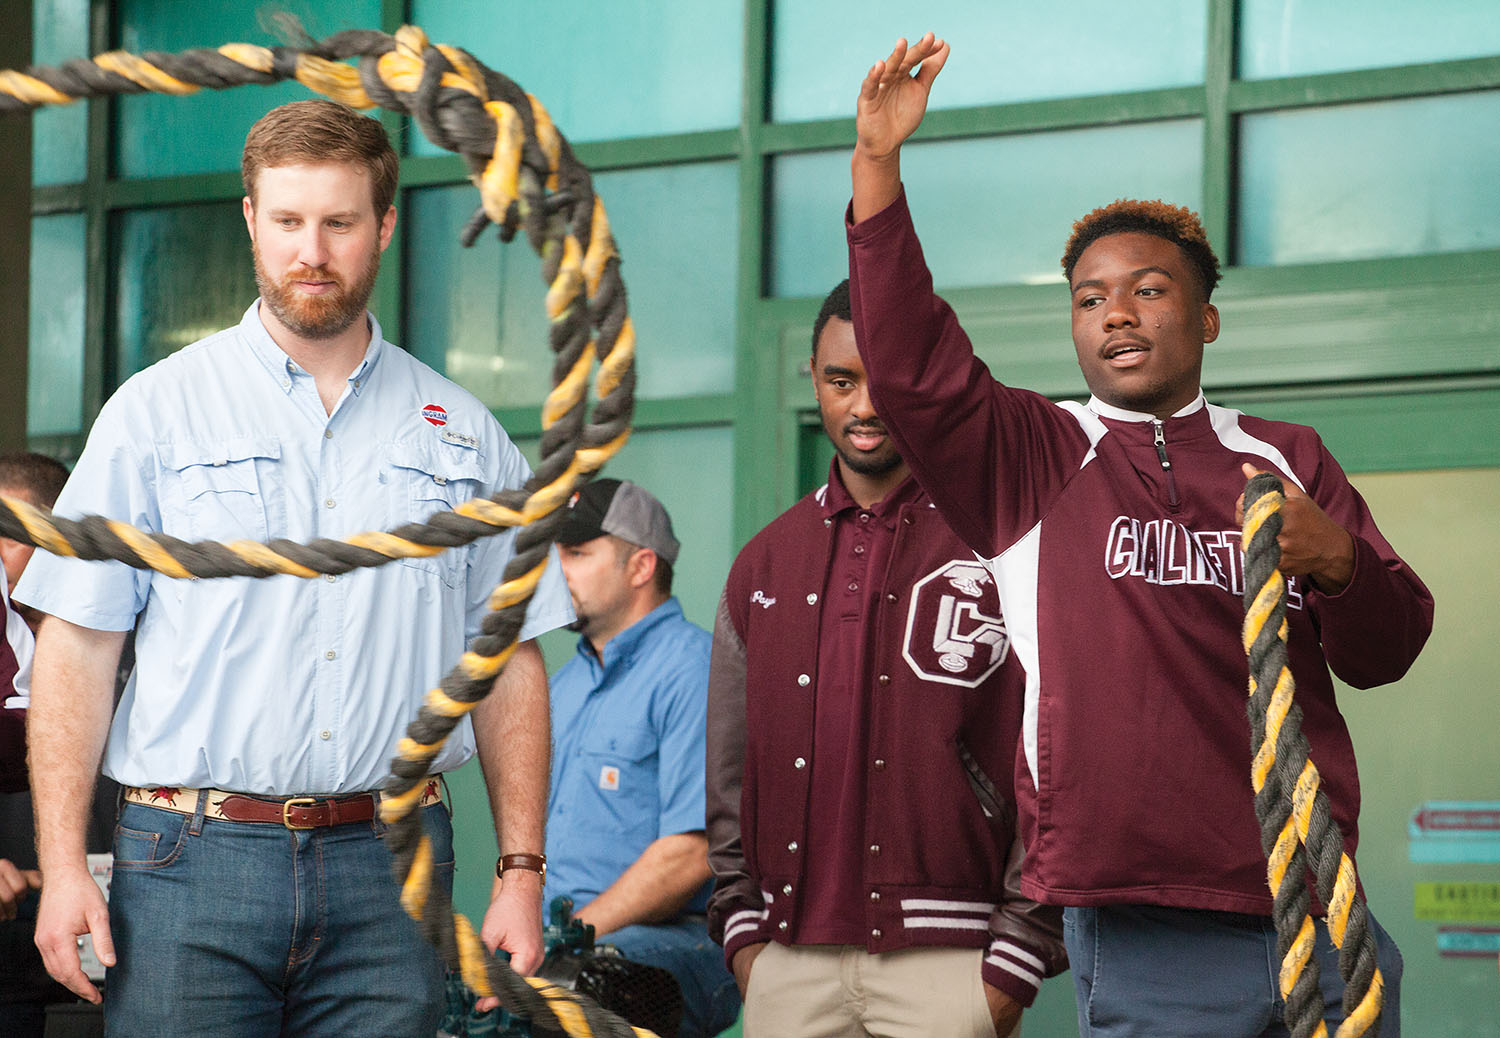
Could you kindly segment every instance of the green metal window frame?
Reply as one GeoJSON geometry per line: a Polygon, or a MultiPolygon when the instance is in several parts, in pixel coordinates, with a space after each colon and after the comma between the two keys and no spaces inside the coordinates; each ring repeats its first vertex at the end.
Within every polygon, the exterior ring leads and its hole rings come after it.
{"type": "MultiPolygon", "coordinates": [[[[1500,250],[1277,268],[1238,268],[1219,301],[1237,338],[1226,358],[1210,354],[1211,395],[1228,403],[1241,401],[1281,417],[1294,413],[1352,428],[1382,413],[1400,412],[1420,435],[1358,442],[1342,458],[1350,469],[1500,465],[1500,444],[1475,432],[1475,418],[1500,414],[1500,250]],[[1372,306],[1390,318],[1378,334],[1350,342],[1348,317],[1372,306]],[[1278,346],[1277,334],[1293,319],[1301,336],[1331,343],[1326,354],[1278,346]],[[1419,332],[1423,346],[1419,357],[1408,346],[1419,332]]],[[[727,159],[737,163],[739,183],[734,384],[718,394],[643,401],[636,412],[641,429],[731,425],[735,433],[734,526],[737,542],[747,538],[822,474],[805,472],[811,393],[803,367],[816,299],[768,298],[768,169],[776,156],[851,146],[853,118],[777,124],[769,120],[772,0],[746,0],[740,123],[725,130],[581,143],[575,151],[596,172],[727,159]]],[[[1103,126],[1187,117],[1203,120],[1202,216],[1213,241],[1232,243],[1237,119],[1249,113],[1500,88],[1500,56],[1257,81],[1235,80],[1235,0],[1208,0],[1204,82],[1199,86],[933,111],[917,139],[941,140],[1103,126]]],[[[240,197],[237,173],[121,180],[108,169],[111,100],[89,102],[87,178],[83,183],[33,189],[33,214],[80,210],[88,215],[84,417],[89,422],[118,382],[107,348],[108,281],[106,235],[111,211],[240,197]]],[[[1008,380],[1062,396],[1080,389],[1057,286],[995,286],[950,294],[983,356],[1008,380]]],[[[402,159],[402,190],[466,182],[461,160],[448,156],[402,159]]],[[[389,251],[374,306],[390,327],[400,327],[404,233],[399,223],[397,247],[389,251]]],[[[115,38],[110,0],[91,0],[91,52],[108,50],[115,38]]],[[[497,416],[519,437],[540,432],[534,409],[504,409],[497,416]]],[[[406,0],[383,0],[380,29],[392,32],[407,20],[406,0]]],[[[31,440],[36,448],[76,455],[81,437],[31,440]]],[[[395,136],[407,131],[397,116],[381,116],[395,136]]]]}

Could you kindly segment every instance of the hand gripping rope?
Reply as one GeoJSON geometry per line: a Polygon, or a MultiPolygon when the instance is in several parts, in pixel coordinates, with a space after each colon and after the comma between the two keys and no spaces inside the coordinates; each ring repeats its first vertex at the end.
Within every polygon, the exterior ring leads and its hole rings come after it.
{"type": "Polygon", "coordinates": [[[492,222],[507,243],[522,228],[541,259],[554,360],[552,389],[542,409],[541,465],[523,488],[475,499],[425,521],[339,540],[190,543],[96,516],[66,521],[13,498],[0,496],[0,534],[60,555],[115,560],[178,578],[287,574],[307,578],[436,553],[518,526],[515,555],[490,599],[481,634],[424,704],[398,748],[382,809],[406,911],[476,993],[497,996],[507,1011],[575,1037],[650,1035],[574,993],[537,978],[523,977],[487,953],[469,921],[452,911],[450,896],[432,884],[432,851],[416,810],[431,762],[458,721],[481,701],[510,656],[570,494],[602,467],[629,437],[634,388],[634,337],[613,236],[589,176],[539,101],[459,48],[430,44],[422,30],[408,25],[393,36],[363,29],[271,48],[238,43],[172,54],[112,52],[55,67],[0,71],[0,112],[70,102],[79,98],[148,91],[176,94],[295,79],[316,92],[356,108],[381,107],[410,115],[431,141],[464,157],[483,204],[462,233],[467,246],[492,222]],[[596,357],[600,364],[591,414],[584,399],[596,357]]]}
{"type": "Polygon", "coordinates": [[[1279,569],[1283,484],[1274,474],[1259,473],[1248,482],[1244,496],[1245,608],[1243,643],[1248,656],[1255,807],[1268,864],[1267,877],[1274,898],[1273,915],[1278,937],[1279,981],[1288,1026],[1294,1038],[1327,1038],[1316,960],[1312,958],[1314,935],[1306,873],[1310,861],[1333,942],[1339,947],[1339,971],[1345,983],[1343,1020],[1336,1038],[1378,1037],[1383,987],[1365,900],[1358,888],[1354,862],[1344,853],[1343,840],[1301,729],[1301,709],[1294,701],[1295,684],[1287,663],[1286,582],[1279,569]]]}

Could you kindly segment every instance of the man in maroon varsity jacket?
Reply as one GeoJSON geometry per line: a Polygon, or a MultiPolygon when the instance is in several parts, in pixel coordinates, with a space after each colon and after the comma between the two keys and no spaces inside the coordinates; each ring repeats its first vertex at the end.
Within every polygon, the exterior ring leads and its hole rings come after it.
{"type": "Polygon", "coordinates": [[[1058,913],[1021,896],[1011,780],[1021,719],[1022,674],[1013,662],[991,575],[938,516],[872,411],[854,338],[846,281],[828,297],[814,327],[813,380],[824,426],[837,451],[827,482],[750,540],[731,570],[716,622],[709,691],[708,834],[716,881],[709,922],[744,993],[747,1038],[793,1038],[800,1035],[983,1036],[1011,1034],[1044,978],[1065,968],[1058,913]]]}
{"type": "MultiPolygon", "coordinates": [[[[859,94],[849,238],[854,323],[878,409],[914,474],[964,541],[990,564],[1027,682],[1017,794],[1027,854],[1022,890],[1043,903],[1062,905],[1084,1036],[1285,1034],[1265,863],[1252,801],[1246,700],[1247,666],[1240,642],[1242,571],[1237,503],[1248,473],[1274,470],[1286,484],[1281,569],[1291,580],[1287,618],[1290,662],[1311,753],[1351,856],[1358,843],[1359,784],[1350,734],[1337,706],[1329,670],[1357,688],[1395,681],[1411,666],[1432,628],[1432,596],[1379,532],[1364,502],[1313,430],[1209,405],[1199,387],[1204,346],[1219,335],[1219,314],[1209,301],[1219,266],[1195,213],[1159,202],[1115,202],[1080,219],[1064,254],[1077,358],[1092,395],[1087,405],[1061,403],[998,383],[976,357],[951,308],[936,296],[906,207],[899,167],[900,145],[916,128],[949,47],[929,35],[908,49],[905,41],[868,72],[859,94]]],[[[1381,1035],[1399,1035],[1400,953],[1374,924],[1387,1001],[1381,1035]]],[[[1340,980],[1326,925],[1318,920],[1316,951],[1329,1024],[1342,1020],[1340,980]]]]}

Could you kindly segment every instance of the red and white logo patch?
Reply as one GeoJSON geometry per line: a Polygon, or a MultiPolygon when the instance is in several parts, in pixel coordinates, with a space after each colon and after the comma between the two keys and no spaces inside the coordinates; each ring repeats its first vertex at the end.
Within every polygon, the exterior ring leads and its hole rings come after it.
{"type": "Polygon", "coordinates": [[[598,785],[601,790],[614,791],[619,790],[620,775],[618,767],[606,765],[601,768],[598,785]]]}
{"type": "Polygon", "coordinates": [[[439,405],[429,404],[423,407],[420,413],[422,418],[434,426],[440,427],[447,424],[447,411],[439,405]]]}

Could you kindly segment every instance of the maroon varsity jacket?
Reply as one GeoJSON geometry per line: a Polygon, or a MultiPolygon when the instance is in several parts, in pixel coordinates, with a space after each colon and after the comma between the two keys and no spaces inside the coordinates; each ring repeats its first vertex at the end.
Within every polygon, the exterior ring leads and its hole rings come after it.
{"type": "MultiPolygon", "coordinates": [[[[867,769],[867,802],[862,805],[864,868],[856,901],[838,908],[860,919],[871,954],[914,946],[985,947],[984,980],[1029,1006],[1043,978],[1066,969],[1058,912],[1019,895],[1021,852],[1015,832],[1011,778],[1021,717],[1022,675],[1010,656],[993,580],[922,494],[901,508],[890,558],[882,561],[885,594],[878,596],[870,624],[868,745],[850,755],[867,769]]],[[[726,961],[747,944],[771,940],[795,944],[808,832],[828,830],[833,813],[851,806],[819,803],[809,798],[809,769],[795,763],[811,755],[818,660],[819,608],[831,562],[832,521],[825,503],[826,485],[795,505],[746,544],[731,570],[716,621],[709,694],[708,767],[708,836],[717,885],[709,906],[710,932],[725,947],[726,961]]]]}

